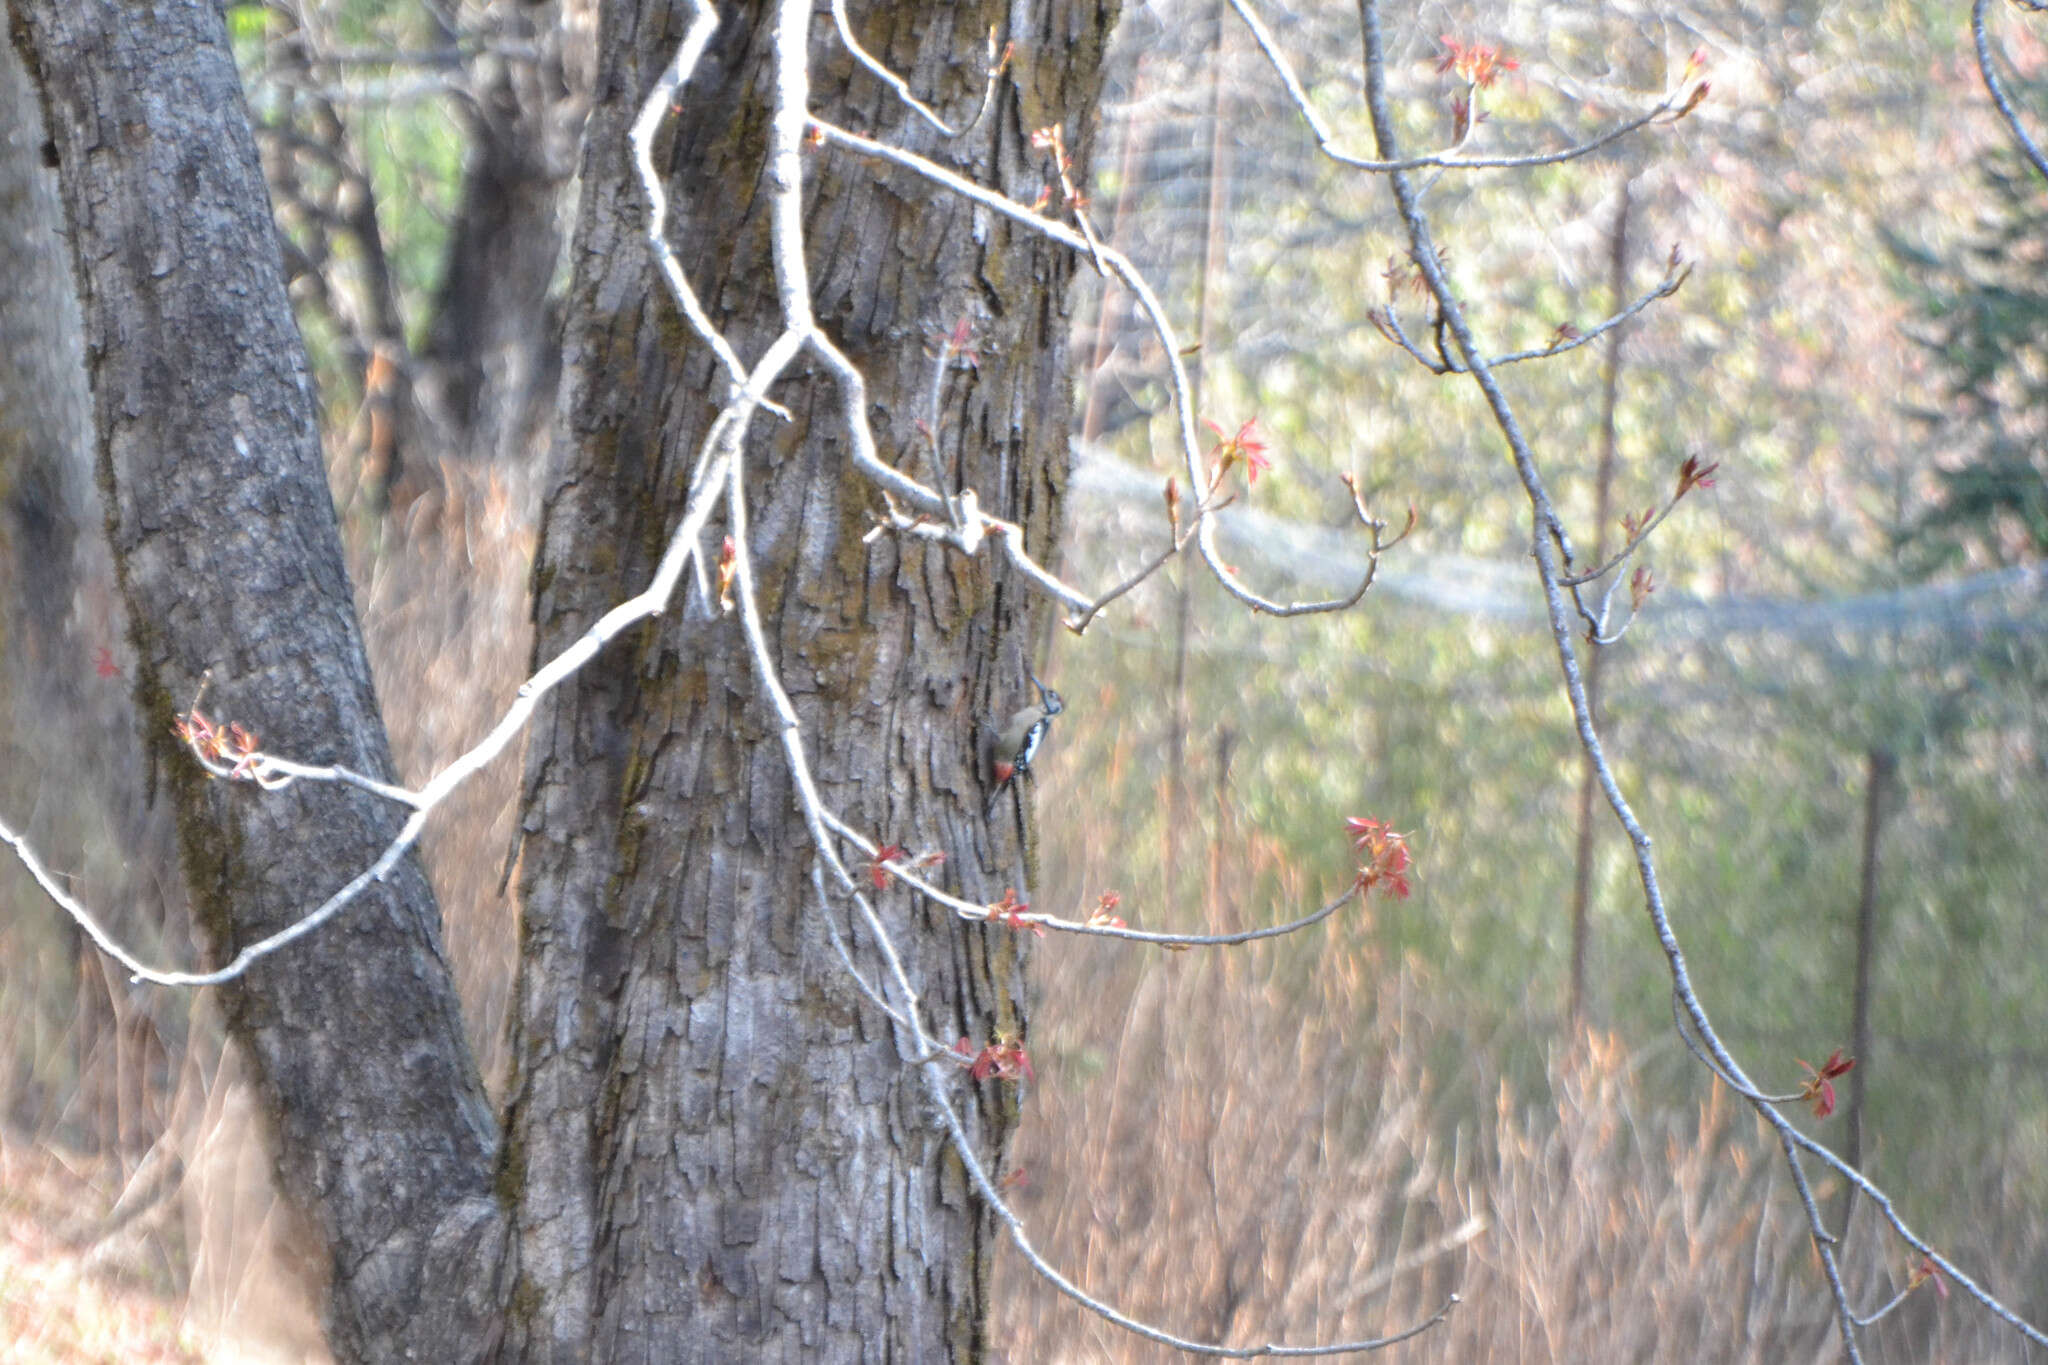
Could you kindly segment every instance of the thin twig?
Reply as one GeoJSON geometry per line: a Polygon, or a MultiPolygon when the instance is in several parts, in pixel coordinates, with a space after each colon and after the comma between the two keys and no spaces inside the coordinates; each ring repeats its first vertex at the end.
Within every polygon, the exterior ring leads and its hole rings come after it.
{"type": "MultiPolygon", "coordinates": [[[[749,547],[743,456],[738,450],[727,464],[727,507],[734,548],[733,580],[742,627],[758,683],[773,710],[798,804],[820,861],[854,901],[901,997],[900,1008],[890,1006],[854,972],[856,981],[908,1035],[909,1055],[922,1062],[940,1051],[924,1025],[915,988],[888,931],[835,850],[833,830],[875,858],[881,850],[829,812],[818,791],[805,749],[800,719],[784,687],[761,620],[749,547]]],[[[858,373],[817,329],[811,313],[802,245],[800,141],[805,130],[807,83],[805,40],[811,0],[780,0],[775,18],[776,72],[767,179],[771,200],[769,220],[777,290],[788,337],[804,338],[841,373],[843,389],[854,394],[858,373]]],[[[1205,1355],[1227,1358],[1331,1356],[1373,1349],[1407,1339],[1441,1321],[1457,1301],[1455,1295],[1428,1320],[1387,1338],[1323,1346],[1230,1348],[1185,1339],[1142,1322],[1085,1293],[1038,1255],[989,1175],[946,1090],[947,1079],[933,1068],[921,1067],[927,1090],[979,1195],[1005,1225],[1017,1247],[1037,1271],[1063,1293],[1114,1324],[1158,1342],[1205,1355]]],[[[891,866],[892,874],[909,879],[902,869],[891,866]]],[[[851,953],[841,953],[851,971],[851,953]]]]}
{"type": "Polygon", "coordinates": [[[1585,143],[1552,152],[1489,156],[1461,156],[1448,152],[1384,159],[1356,155],[1337,146],[1335,136],[1313,107],[1309,97],[1267,27],[1246,0],[1228,0],[1232,8],[1250,30],[1258,47],[1281,81],[1293,106],[1308,124],[1320,151],[1331,159],[1350,168],[1375,174],[1435,167],[1450,170],[1509,169],[1538,167],[1581,158],[1619,141],[1669,114],[1677,114],[1682,107],[1676,95],[1667,96],[1649,111],[1612,128],[1585,143]]]}
{"type": "MultiPolygon", "coordinates": [[[[1207,484],[1201,469],[1201,447],[1192,412],[1191,387],[1176,334],[1162,304],[1148,282],[1124,254],[999,193],[971,182],[917,154],[870,139],[813,117],[808,120],[808,129],[832,145],[909,170],[1097,262],[1129,290],[1160,340],[1168,366],[1182,456],[1192,486],[1199,488],[1207,484]]],[[[1355,604],[1370,585],[1370,579],[1345,597],[1306,602],[1281,603],[1244,587],[1217,554],[1214,544],[1214,519],[1197,508],[1194,518],[1197,546],[1210,572],[1230,595],[1258,612],[1283,617],[1340,611],[1355,604]]],[[[1085,613],[1091,605],[1087,598],[1054,593],[1076,611],[1085,613]]],[[[999,528],[1009,542],[1013,561],[1022,551],[1013,527],[999,528]]]]}
{"type": "MultiPolygon", "coordinates": [[[[1629,837],[1650,918],[1673,981],[1674,994],[1716,1073],[1727,1079],[1776,1132],[1835,1303],[1846,1356],[1861,1362],[1855,1315],[1841,1277],[1834,1237],[1824,1222],[1800,1160],[1803,1151],[1855,1183],[1881,1209],[1899,1237],[1932,1258],[1946,1272],[1952,1268],[1906,1228],[1884,1195],[1866,1178],[1796,1128],[1747,1077],[1714,1028],[1692,982],[1686,957],[1677,940],[1651,849],[1651,840],[1620,788],[1595,725],[1574,646],[1571,619],[1553,537],[1543,532],[1558,522],[1520,422],[1487,362],[1437,256],[1429,229],[1404,173],[1396,171],[1388,176],[1416,260],[1451,333],[1506,442],[1532,508],[1534,555],[1577,733],[1610,806],[1629,837]]],[[[1369,109],[1381,153],[1392,158],[1399,154],[1386,96],[1384,66],[1376,0],[1360,0],[1369,109]]],[[[2048,1346],[2048,1338],[1959,1272],[1951,1277],[1978,1301],[2033,1342],[2048,1346]]]]}
{"type": "Polygon", "coordinates": [[[1675,294],[1690,276],[1692,268],[1689,262],[1673,267],[1659,284],[1618,312],[1611,315],[1590,329],[1541,348],[1534,348],[1495,356],[1489,363],[1495,368],[1531,360],[1552,358],[1589,344],[1606,333],[1630,320],[1652,304],[1675,294]]]}
{"type": "Polygon", "coordinates": [[[996,30],[991,28],[988,39],[988,62],[987,77],[982,100],[971,120],[957,129],[953,128],[925,103],[917,98],[906,81],[867,50],[854,35],[844,0],[832,0],[831,11],[842,42],[861,65],[890,88],[902,102],[946,139],[957,139],[969,133],[983,121],[993,104],[998,81],[1007,63],[1007,53],[999,55],[996,45],[996,30]]]}

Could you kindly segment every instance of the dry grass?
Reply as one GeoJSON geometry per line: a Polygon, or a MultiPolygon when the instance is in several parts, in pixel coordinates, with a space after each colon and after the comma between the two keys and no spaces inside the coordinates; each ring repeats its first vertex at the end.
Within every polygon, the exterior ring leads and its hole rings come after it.
{"type": "MultiPolygon", "coordinates": [[[[420,784],[480,739],[513,698],[529,671],[532,631],[527,597],[536,525],[530,472],[444,462],[436,490],[412,503],[381,555],[356,554],[358,603],[400,780],[420,784]]],[[[449,797],[421,842],[424,859],[437,896],[473,1048],[496,1096],[507,1065],[506,1024],[517,960],[516,916],[506,883],[516,827],[523,744],[449,797]]]]}
{"type": "MultiPolygon", "coordinates": [[[[1422,972],[1378,962],[1351,936],[1318,933],[1312,942],[1216,954],[1159,954],[1056,939],[1039,946],[1033,1047],[1040,1069],[1016,1155],[1028,1178],[1016,1198],[1047,1254],[1129,1310],[1191,1334],[1243,1344],[1374,1336],[1425,1318],[1454,1290],[1464,1301],[1443,1325],[1387,1360],[1818,1361],[1837,1357],[1826,1296],[1785,1181],[1753,1118],[1718,1089],[1678,1109],[1646,1092],[1633,1057],[1617,1039],[1592,1035],[1555,1051],[1545,1094],[1516,1096],[1498,1080],[1486,1046],[1463,1044],[1422,972]]],[[[120,1140],[95,1162],[0,1145],[6,1240],[0,1247],[0,1361],[324,1360],[315,1319],[319,1258],[273,1190],[248,1087],[203,1007],[154,1088],[112,1107],[120,1140]],[[139,1152],[119,1116],[140,1114],[162,1137],[139,1152]]],[[[525,596],[532,545],[530,492],[478,471],[448,468],[443,487],[356,565],[363,614],[401,776],[415,781],[467,746],[524,675],[530,645],[525,596]]],[[[504,760],[442,815],[424,847],[480,1058],[499,1083],[517,937],[501,885],[514,828],[519,764],[504,760]]],[[[1058,1299],[1006,1251],[999,1262],[994,1358],[1018,1363],[1181,1360],[1123,1335],[1058,1299]]],[[[1296,904],[1315,899],[1218,794],[1208,819],[1226,838],[1184,834],[1180,856],[1198,869],[1176,901],[1214,929],[1250,918],[1248,887],[1277,886],[1296,904]]],[[[1923,1291],[1869,1343],[1873,1360],[2022,1360],[2015,1341],[1968,1308],[1923,1291]]],[[[1130,841],[1047,822],[1045,904],[1076,906],[1132,872],[1130,841]]],[[[1866,1215],[1847,1260],[1863,1303],[1883,1301],[1906,1265],[1870,1234],[1866,1215]]],[[[2040,1264],[2041,1236],[2001,1244],[1987,1232],[1975,1264],[2040,1264]]],[[[88,1078],[129,1054],[70,1041],[88,1078]]],[[[1046,811],[1080,808],[1053,774],[1040,803],[1046,811]]]]}
{"type": "Polygon", "coordinates": [[[63,1159],[55,1151],[0,1139],[0,1360],[12,1365],[70,1365],[75,1362],[135,1362],[139,1365],[188,1365],[201,1360],[194,1335],[182,1330],[168,1271],[148,1237],[133,1235],[116,1240],[92,1237],[93,1226],[115,1205],[119,1164],[105,1159],[63,1159]]]}
{"type": "MultiPolygon", "coordinates": [[[[9,1244],[0,1268],[0,1362],[200,1359],[315,1363],[327,1359],[317,1320],[321,1265],[312,1240],[274,1188],[252,1091],[203,996],[196,1001],[173,1056],[122,1012],[130,994],[85,953],[74,1016],[53,1032],[24,1012],[0,1015],[0,1053],[36,1060],[31,1076],[66,1072],[49,1058],[76,1058],[70,1097],[14,1095],[15,1108],[45,1113],[35,1135],[6,1147],[9,1244]],[[59,1132],[72,1127],[91,1136],[103,1156],[71,1155],[59,1132]],[[146,1283],[123,1277],[111,1288],[105,1270],[131,1261],[153,1267],[146,1283]],[[87,1172],[55,1197],[66,1171],[87,1172]],[[118,1230],[106,1226],[124,1190],[118,1230]]],[[[401,780],[420,781],[473,742],[525,675],[531,645],[526,596],[533,542],[532,511],[525,482],[480,468],[452,465],[398,526],[364,523],[350,545],[361,613],[401,780]]],[[[506,1022],[517,944],[509,901],[499,890],[516,820],[519,762],[507,757],[449,800],[422,844],[474,1044],[489,1081],[503,1083],[506,1022]]],[[[63,972],[69,948],[55,944],[0,971],[0,1000],[14,973],[63,972]]]]}
{"type": "MultiPolygon", "coordinates": [[[[1191,1336],[1238,1345],[1323,1342],[1385,1335],[1427,1318],[1455,1291],[1462,1302],[1438,1328],[1377,1358],[1394,1361],[1769,1362],[1840,1359],[1829,1297],[1781,1160],[1763,1125],[1723,1087],[1706,1083],[1692,1106],[1654,1095],[1622,1041],[1596,1033],[1552,1048],[1546,1095],[1516,1097],[1501,1080],[1485,1045],[1468,1045],[1430,1011],[1433,993],[1417,969],[1383,967],[1321,941],[1205,955],[1172,955],[1053,940],[1039,946],[1032,1046],[1040,1071],[1014,1155],[1027,1180],[1017,1200],[1042,1254],[1127,1312],[1191,1336]],[[1432,1077],[1424,1058],[1460,1057],[1456,1077],[1432,1077]]],[[[1007,1243],[997,1271],[996,1358],[1016,1362],[1161,1362],[1188,1358],[1131,1337],[1080,1310],[1035,1278],[1007,1243]]],[[[1924,1288],[1863,1341],[1869,1360],[2024,1361],[2022,1343],[1973,1308],[1924,1288]]],[[[1847,1280],[1865,1312],[1901,1288],[1910,1259],[1879,1237],[1866,1203],[1845,1254],[1847,1280]]],[[[1112,864],[1100,835],[1048,830],[1050,880],[1089,886],[1112,864]]],[[[1204,892],[1185,898],[1213,926],[1238,914],[1238,890],[1279,869],[1230,866],[1212,850],[1204,892]]],[[[2029,1227],[1955,1248],[1967,1263],[2000,1267],[2009,1294],[2015,1267],[2038,1263],[2044,1238],[2029,1227]]]]}

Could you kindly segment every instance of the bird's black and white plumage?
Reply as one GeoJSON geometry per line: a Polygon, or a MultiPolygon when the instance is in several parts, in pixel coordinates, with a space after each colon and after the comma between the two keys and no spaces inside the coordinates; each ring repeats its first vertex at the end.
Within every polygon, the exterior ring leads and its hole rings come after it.
{"type": "Polygon", "coordinates": [[[1031,674],[1031,680],[1039,691],[1039,700],[1016,711],[998,734],[993,751],[993,769],[996,782],[990,798],[989,811],[991,816],[1002,793],[1021,775],[1028,775],[1032,764],[1050,728],[1052,719],[1064,709],[1060,696],[1031,674]]]}

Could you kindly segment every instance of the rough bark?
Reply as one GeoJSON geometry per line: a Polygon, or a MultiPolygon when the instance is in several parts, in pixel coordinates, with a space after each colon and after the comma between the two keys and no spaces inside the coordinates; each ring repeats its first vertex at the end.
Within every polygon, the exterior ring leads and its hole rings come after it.
{"type": "Polygon", "coordinates": [[[45,167],[41,115],[26,74],[11,50],[0,54],[0,251],[9,264],[7,288],[0,296],[0,548],[6,549],[9,591],[0,607],[0,658],[22,686],[38,689],[29,702],[55,700],[50,689],[63,687],[86,670],[68,670],[56,653],[57,627],[70,612],[78,574],[78,541],[94,510],[90,457],[90,401],[85,382],[77,305],[61,243],[62,214],[53,177],[45,167]]]}
{"type": "MultiPolygon", "coordinates": [[[[458,1360],[497,1352],[537,1359],[975,1359],[983,1356],[992,1229],[909,1073],[902,1040],[856,996],[817,921],[846,907],[815,905],[791,782],[735,623],[697,609],[671,615],[601,661],[546,713],[530,762],[518,1059],[512,1124],[494,1197],[495,1136],[462,1032],[427,886],[411,861],[332,927],[268,960],[225,994],[230,1025],[253,1057],[273,1123],[280,1184],[307,1207],[332,1254],[331,1335],[343,1360],[458,1360]],[[521,1235],[517,1286],[507,1290],[506,1206],[521,1235]]],[[[293,920],[390,836],[397,813],[349,790],[299,788],[265,795],[200,778],[168,726],[210,672],[209,712],[250,725],[276,750],[383,774],[389,766],[328,501],[303,350],[290,315],[258,165],[217,9],[208,3],[10,0],[13,34],[43,95],[71,225],[111,542],[132,611],[136,682],[155,763],[172,793],[196,918],[213,957],[293,920]]],[[[829,379],[801,370],[776,392],[795,420],[759,426],[747,448],[755,558],[781,676],[797,697],[824,795],[855,823],[946,861],[964,894],[988,901],[1027,881],[1017,828],[984,820],[981,729],[1022,697],[1034,602],[994,561],[865,535],[880,504],[845,462],[829,379]]],[[[883,446],[1019,520],[1040,552],[1055,538],[1066,475],[1066,256],[917,182],[819,152],[808,156],[807,218],[818,314],[869,376],[883,446]],[[948,376],[932,454],[916,453],[933,335],[966,318],[977,328],[981,367],[948,376]]],[[[624,130],[684,24],[665,0],[607,10],[574,291],[563,426],[537,576],[538,651],[549,654],[646,578],[677,510],[719,383],[648,268],[624,130]]],[[[966,10],[880,6],[855,18],[869,44],[955,115],[979,103],[988,28],[1018,46],[991,118],[969,137],[941,145],[818,29],[814,104],[830,118],[889,135],[1028,202],[1047,181],[1031,130],[1061,122],[1078,153],[1112,11],[1098,2],[1009,9],[992,1],[966,10]]],[[[701,288],[742,353],[756,353],[776,331],[762,195],[764,6],[730,13],[664,151],[701,288]]],[[[980,1038],[1023,1029],[1019,942],[897,895],[883,901],[935,1032],[980,1038]]],[[[1016,1091],[959,1079],[959,1103],[992,1162],[1014,1124],[1016,1091]]]]}
{"type": "MultiPolygon", "coordinates": [[[[356,623],[323,469],[305,353],[285,297],[275,231],[219,9],[207,0],[11,0],[12,35],[40,89],[71,229],[109,534],[130,613],[137,688],[153,763],[172,794],[195,919],[215,958],[296,918],[374,856],[398,825],[393,809],[346,789],[302,786],[272,794],[207,780],[175,746],[169,726],[211,671],[208,712],[242,722],[278,751],[386,775],[390,763],[356,623]]],[[[489,1335],[503,1227],[489,1183],[496,1136],[462,1032],[430,890],[411,859],[336,924],[262,963],[223,995],[231,1030],[253,1059],[271,1121],[281,1187],[306,1206],[332,1253],[330,1336],[342,1360],[459,1360],[477,1353],[489,1335]]]]}
{"type": "MultiPolygon", "coordinates": [[[[851,987],[818,921],[846,908],[817,904],[787,768],[736,622],[693,603],[602,658],[542,716],[530,748],[519,1044],[504,1179],[517,1204],[522,1252],[510,1337],[526,1359],[925,1360],[983,1358],[992,1228],[947,1150],[892,1030],[851,987]]],[[[914,849],[944,851],[946,873],[967,896],[993,900],[1025,877],[1013,823],[984,821],[977,729],[1021,700],[1034,606],[1015,579],[990,563],[886,536],[863,542],[880,502],[847,461],[830,377],[802,364],[774,393],[794,420],[758,422],[745,451],[754,554],[772,646],[802,718],[823,794],[856,825],[914,849]]],[[[927,336],[974,318],[983,339],[981,368],[951,375],[937,432],[944,476],[1025,525],[1034,550],[1054,536],[1067,472],[1066,293],[1074,263],[924,184],[814,149],[805,154],[805,220],[818,317],[867,374],[881,448],[919,469],[917,422],[932,372],[927,336]]],[[[660,288],[642,244],[643,202],[628,173],[624,130],[685,25],[682,7],[649,0],[606,7],[577,241],[558,448],[536,572],[538,652],[549,656],[648,576],[676,516],[722,381],[660,288]]],[[[1084,0],[1037,6],[878,4],[855,13],[856,32],[951,117],[979,103],[989,28],[1018,47],[990,120],[959,142],[942,143],[852,63],[816,16],[812,106],[822,116],[902,142],[1028,202],[1047,181],[1030,130],[1062,122],[1072,145],[1095,94],[1111,8],[1084,0]]],[[[777,333],[762,184],[767,5],[731,6],[661,152],[678,202],[672,225],[710,312],[749,358],[777,333]]],[[[1018,942],[895,894],[881,898],[935,1032],[977,1038],[1023,1026],[1018,942]]],[[[1015,1092],[962,1081],[959,1095],[986,1153],[997,1154],[1013,1123],[1015,1092]]]]}

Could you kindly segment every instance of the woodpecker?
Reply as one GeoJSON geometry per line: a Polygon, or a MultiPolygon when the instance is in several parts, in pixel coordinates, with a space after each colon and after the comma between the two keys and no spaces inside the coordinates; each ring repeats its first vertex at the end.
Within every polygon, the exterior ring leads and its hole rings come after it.
{"type": "Polygon", "coordinates": [[[1064,709],[1059,694],[1046,686],[1032,673],[1029,677],[1039,692],[1039,701],[1016,711],[1000,732],[995,743],[993,769],[997,784],[991,794],[988,812],[991,817],[1001,794],[1020,775],[1028,775],[1034,758],[1049,731],[1052,719],[1064,709]]]}

